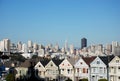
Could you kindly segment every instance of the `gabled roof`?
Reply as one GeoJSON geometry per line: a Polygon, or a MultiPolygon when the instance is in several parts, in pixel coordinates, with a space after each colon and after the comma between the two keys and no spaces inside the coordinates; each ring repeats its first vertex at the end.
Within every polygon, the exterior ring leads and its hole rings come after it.
{"type": "Polygon", "coordinates": [[[81,56],[80,59],[76,62],[74,66],[77,67],[87,67],[88,65],[83,59],[81,56]]]}
{"type": "Polygon", "coordinates": [[[90,65],[90,63],[97,57],[82,57],[83,59],[86,63],[86,65],[87,63],[89,67],[90,65]]]}
{"type": "Polygon", "coordinates": [[[108,63],[110,64],[114,62],[115,64],[116,62],[115,61],[119,59],[120,59],[120,57],[118,56],[114,56],[114,58],[108,63]]]}
{"type": "Polygon", "coordinates": [[[55,58],[51,60],[58,66],[60,65],[63,60],[64,59],[55,59],[55,58]]]}
{"type": "Polygon", "coordinates": [[[42,59],[44,60],[40,60],[41,64],[45,67],[48,63],[50,60],[48,59],[42,59]]]}
{"type": "Polygon", "coordinates": [[[99,57],[108,67],[108,63],[115,57],[112,55],[110,56],[103,56],[99,57]]]}
{"type": "Polygon", "coordinates": [[[73,67],[74,65],[79,59],[80,58],[75,58],[69,57],[71,58],[67,58],[67,59],[70,63],[73,67]]]}

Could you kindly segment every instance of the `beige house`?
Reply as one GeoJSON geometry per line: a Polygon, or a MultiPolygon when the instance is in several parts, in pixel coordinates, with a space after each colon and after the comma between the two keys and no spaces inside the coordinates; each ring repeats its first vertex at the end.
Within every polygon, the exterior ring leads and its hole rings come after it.
{"type": "Polygon", "coordinates": [[[59,70],[59,64],[63,61],[58,59],[57,59],[53,59],[49,61],[49,62],[45,67],[46,70],[45,75],[47,79],[47,81],[52,80],[58,80],[59,78],[60,73],[59,70]]]}
{"type": "Polygon", "coordinates": [[[109,66],[109,81],[120,81],[120,57],[116,56],[110,61],[109,66]]]}
{"type": "Polygon", "coordinates": [[[35,69],[39,70],[38,71],[38,73],[39,77],[44,78],[45,78],[45,74],[46,70],[45,66],[47,65],[50,60],[46,59],[42,60],[41,60],[35,65],[35,69]]]}
{"type": "Polygon", "coordinates": [[[26,60],[26,61],[20,64],[20,66],[16,67],[17,72],[16,77],[17,78],[19,78],[21,74],[21,76],[23,76],[27,74],[28,68],[30,65],[30,60],[26,60]]]}

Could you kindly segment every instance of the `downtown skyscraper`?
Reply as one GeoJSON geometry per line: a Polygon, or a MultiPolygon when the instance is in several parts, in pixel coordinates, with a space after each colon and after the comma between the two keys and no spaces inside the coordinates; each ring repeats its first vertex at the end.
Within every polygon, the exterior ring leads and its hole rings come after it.
{"type": "Polygon", "coordinates": [[[86,38],[82,38],[81,41],[81,49],[84,49],[82,48],[87,47],[87,39],[86,38]]]}

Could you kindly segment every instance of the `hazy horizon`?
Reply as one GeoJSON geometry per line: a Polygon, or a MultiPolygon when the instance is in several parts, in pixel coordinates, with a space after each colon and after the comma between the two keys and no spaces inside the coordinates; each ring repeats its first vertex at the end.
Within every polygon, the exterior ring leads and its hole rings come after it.
{"type": "Polygon", "coordinates": [[[118,0],[75,0],[77,1],[69,0],[19,0],[0,0],[0,40],[5,39],[3,38],[8,38],[13,42],[17,43],[15,42],[21,41],[27,43],[28,40],[33,40],[31,41],[36,42],[45,45],[52,43],[54,46],[57,42],[62,47],[67,39],[69,45],[73,44],[76,48],[81,46],[81,40],[84,36],[88,41],[88,45],[95,44],[101,44],[112,43],[112,41],[116,41],[120,42],[120,1],[118,0]]]}

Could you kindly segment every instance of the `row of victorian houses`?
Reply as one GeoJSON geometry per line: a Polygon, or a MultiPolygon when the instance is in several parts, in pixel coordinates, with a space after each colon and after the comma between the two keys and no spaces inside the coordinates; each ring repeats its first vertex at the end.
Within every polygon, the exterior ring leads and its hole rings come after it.
{"type": "MultiPolygon", "coordinates": [[[[35,62],[34,63],[34,68],[38,70],[38,74],[40,78],[42,78],[46,81],[54,80],[57,81],[64,81],[69,78],[73,80],[71,81],[80,81],[78,80],[85,78],[89,80],[87,81],[98,81],[100,79],[107,79],[109,81],[120,81],[120,57],[118,56],[106,56],[102,57],[101,55],[101,57],[97,56],[98,57],[85,57],[75,58],[77,57],[73,58],[71,57],[67,58],[60,60],[62,59],[40,59],[39,61],[35,62]]],[[[18,76],[22,76],[26,75],[27,69],[28,71],[29,63],[30,60],[26,60],[25,62],[20,64],[20,65],[15,67],[17,71],[16,78],[20,77],[18,76]]]]}
{"type": "MultiPolygon", "coordinates": [[[[107,79],[109,81],[120,81],[120,57],[116,56],[100,57],[96,56],[98,57],[88,57],[72,58],[66,58],[62,60],[58,59],[42,59],[38,62],[35,64],[34,68],[38,70],[38,75],[42,78],[43,78],[48,81],[49,80],[53,80],[53,79],[57,81],[63,81],[68,78],[72,79],[72,81],[79,81],[81,79],[85,78],[89,80],[90,81],[98,81],[100,79],[107,79]]],[[[26,60],[26,62],[22,65],[16,68],[18,72],[18,75],[17,73],[16,77],[20,75],[25,75],[27,70],[27,64],[26,64],[28,60],[26,60]],[[24,67],[24,66],[26,66],[26,67],[24,67]]]]}

